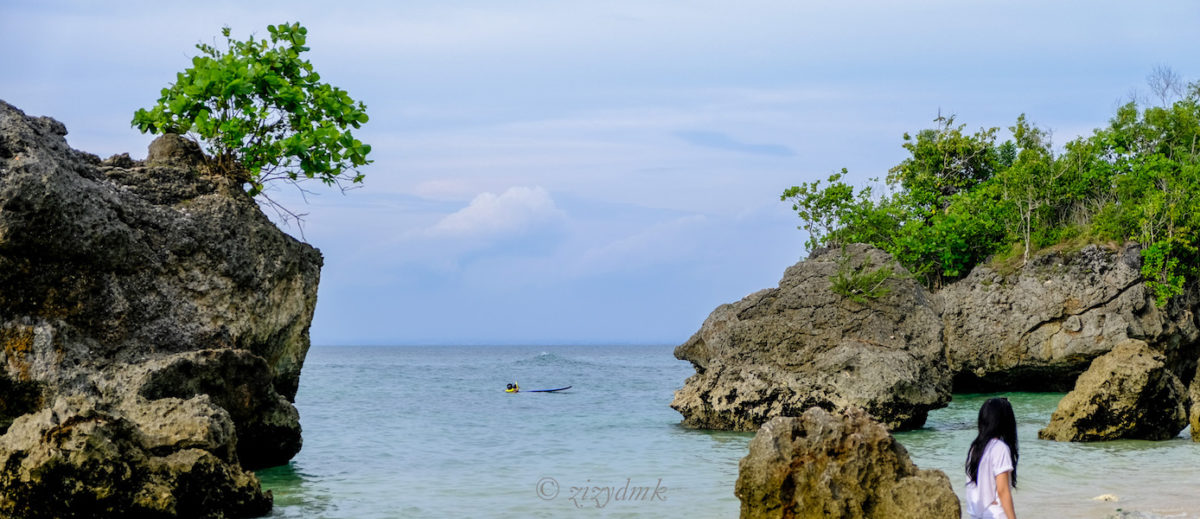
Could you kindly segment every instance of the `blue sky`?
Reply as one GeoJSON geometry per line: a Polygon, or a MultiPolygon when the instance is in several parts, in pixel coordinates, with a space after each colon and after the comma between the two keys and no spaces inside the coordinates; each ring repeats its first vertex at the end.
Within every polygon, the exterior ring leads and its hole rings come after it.
{"type": "Polygon", "coordinates": [[[195,52],[194,43],[213,40],[225,24],[240,38],[282,21],[299,21],[309,29],[310,59],[323,78],[366,103],[372,119],[358,136],[375,147],[364,187],[344,195],[325,191],[305,205],[289,187],[273,193],[308,215],[303,234],[326,258],[312,334],[316,344],[677,343],[687,339],[714,307],[776,284],[783,271],[805,253],[796,218],[777,197],[784,188],[848,167],[855,182],[879,176],[904,157],[900,135],[927,127],[940,110],[970,127],[1010,126],[1020,113],[1053,132],[1058,144],[1102,124],[1157,64],[1166,64],[1187,79],[1200,78],[1200,4],[1189,2],[912,1],[908,2],[696,1],[541,1],[267,2],[80,2],[3,0],[0,17],[0,97],[33,115],[49,115],[67,124],[71,146],[105,156],[125,151],[140,159],[151,139],[128,127],[134,109],[149,106],[195,52]]]}

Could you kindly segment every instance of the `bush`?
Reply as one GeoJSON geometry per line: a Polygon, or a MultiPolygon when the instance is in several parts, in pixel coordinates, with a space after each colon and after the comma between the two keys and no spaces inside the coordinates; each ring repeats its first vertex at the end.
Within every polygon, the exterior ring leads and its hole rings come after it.
{"type": "MultiPolygon", "coordinates": [[[[1055,154],[1048,133],[1020,117],[1011,129],[1014,139],[995,145],[995,127],[968,135],[949,118],[936,118],[937,127],[903,137],[911,156],[889,171],[889,194],[875,197],[869,187],[857,191],[845,181],[846,171],[830,178],[828,187],[816,182],[784,192],[809,229],[808,248],[863,242],[887,251],[931,289],[966,275],[975,266],[997,252],[1021,249],[1022,264],[1033,249],[1088,239],[1104,241],[1136,241],[1142,245],[1143,278],[1160,306],[1184,292],[1184,287],[1200,276],[1200,146],[1200,84],[1192,83],[1186,96],[1171,105],[1140,110],[1133,102],[1119,108],[1108,126],[1066,144],[1064,153],[1055,154]]],[[[870,289],[888,275],[857,270],[836,275],[835,289],[847,297],[869,298],[870,289]]]]}

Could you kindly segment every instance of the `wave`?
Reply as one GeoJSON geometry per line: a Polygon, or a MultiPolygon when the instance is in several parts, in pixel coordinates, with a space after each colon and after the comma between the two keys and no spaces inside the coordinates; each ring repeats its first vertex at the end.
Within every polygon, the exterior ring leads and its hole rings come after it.
{"type": "Polygon", "coordinates": [[[601,365],[596,363],[572,358],[559,355],[555,353],[544,351],[534,356],[517,360],[513,363],[517,366],[536,366],[543,367],[548,366],[571,367],[595,367],[601,365]]]}

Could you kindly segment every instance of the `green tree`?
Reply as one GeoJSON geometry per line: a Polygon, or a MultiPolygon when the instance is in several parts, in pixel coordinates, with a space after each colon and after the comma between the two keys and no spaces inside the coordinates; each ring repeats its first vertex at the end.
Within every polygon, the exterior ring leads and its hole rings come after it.
{"type": "Polygon", "coordinates": [[[973,135],[963,134],[964,125],[954,126],[954,116],[944,117],[939,114],[935,120],[936,128],[923,130],[914,137],[907,133],[903,135],[904,142],[903,147],[910,152],[911,156],[889,170],[888,180],[890,184],[900,184],[913,207],[928,215],[945,208],[955,194],[972,189],[976,185],[990,178],[996,170],[1000,157],[994,144],[996,128],[982,129],[973,135]]]}
{"type": "MultiPolygon", "coordinates": [[[[1061,153],[1055,153],[1049,133],[1030,124],[1022,114],[1010,129],[1014,139],[995,145],[995,127],[968,135],[951,118],[937,117],[935,128],[920,131],[915,137],[905,134],[903,146],[911,155],[889,171],[887,196],[875,197],[868,188],[857,190],[845,180],[845,170],[829,178],[828,185],[814,182],[786,190],[782,198],[791,201],[810,233],[808,248],[866,242],[886,251],[927,286],[934,288],[965,275],[991,255],[1007,250],[1018,251],[1026,262],[1036,249],[1072,241],[1136,241],[1141,247],[1143,280],[1160,307],[1166,305],[1200,281],[1200,82],[1181,88],[1179,78],[1162,67],[1150,76],[1151,85],[1163,105],[1141,109],[1135,101],[1119,107],[1108,125],[1066,144],[1061,153]]],[[[871,284],[850,285],[856,278],[848,274],[841,276],[838,287],[852,289],[870,288],[871,284]]]]}
{"type": "Polygon", "coordinates": [[[1143,259],[1142,274],[1160,306],[1183,292],[1185,283],[1200,274],[1200,237],[1195,233],[1200,224],[1200,88],[1194,83],[1187,96],[1170,106],[1148,108],[1140,112],[1132,102],[1120,108],[1109,126],[1096,134],[1097,146],[1113,166],[1115,199],[1093,224],[1106,233],[1141,242],[1143,259]]]}
{"type": "Polygon", "coordinates": [[[196,45],[202,54],[191,59],[191,66],[176,75],[175,82],[162,90],[157,103],[149,109],[138,109],[131,124],[142,132],[187,134],[200,143],[209,156],[210,170],[243,183],[252,196],[263,194],[264,184],[279,180],[294,183],[311,179],[343,188],[363,182],[363,174],[356,169],[372,162],[366,158],[372,148],[355,138],[352,131],[368,121],[365,105],[352,99],[345,91],[322,82],[310,62],[300,56],[310,48],[305,46],[307,29],[296,23],[268,26],[269,39],[236,40],[230,36],[230,27],[222,28],[226,50],[205,44],[196,45]]]}
{"type": "MultiPolygon", "coordinates": [[[[840,181],[848,172],[844,167],[840,173],[833,174],[828,178],[829,186],[822,188],[820,180],[788,188],[780,196],[781,201],[792,200],[792,208],[804,222],[799,228],[807,232],[809,237],[805,244],[806,250],[810,251],[825,244],[836,245],[830,242],[832,232],[842,226],[852,210],[855,199],[853,186],[840,181]]],[[[869,198],[871,189],[867,188],[859,195],[869,198]]]]}
{"type": "Polygon", "coordinates": [[[1048,134],[1027,122],[1024,113],[1010,129],[1013,135],[1016,152],[1015,157],[1008,168],[998,175],[1004,191],[1004,198],[1013,204],[1016,209],[1014,230],[1024,243],[1023,262],[1028,262],[1035,227],[1041,223],[1038,217],[1039,210],[1050,204],[1058,178],[1062,171],[1055,159],[1048,134]]]}

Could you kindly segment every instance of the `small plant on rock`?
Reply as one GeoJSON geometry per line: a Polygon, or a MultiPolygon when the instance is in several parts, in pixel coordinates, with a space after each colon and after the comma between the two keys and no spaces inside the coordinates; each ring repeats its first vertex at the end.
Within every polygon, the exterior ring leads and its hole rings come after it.
{"type": "Polygon", "coordinates": [[[895,276],[894,270],[889,266],[883,266],[877,269],[873,269],[873,262],[868,258],[857,266],[852,265],[852,257],[844,252],[838,262],[838,272],[830,278],[832,291],[860,304],[865,304],[870,300],[878,299],[889,294],[891,289],[884,284],[895,276]]]}

